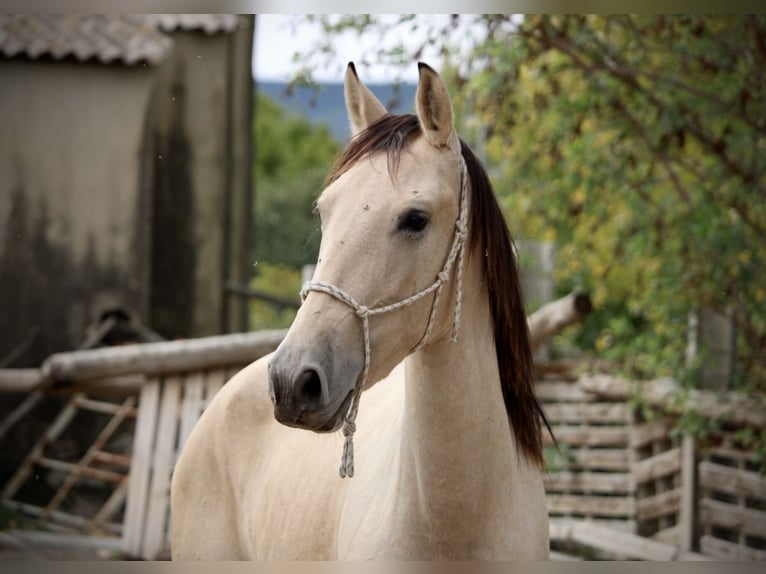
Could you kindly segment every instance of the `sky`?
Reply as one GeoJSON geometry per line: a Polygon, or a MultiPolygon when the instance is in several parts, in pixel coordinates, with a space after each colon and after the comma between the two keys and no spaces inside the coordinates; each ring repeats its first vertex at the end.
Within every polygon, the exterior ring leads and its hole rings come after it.
{"type": "MultiPolygon", "coordinates": [[[[256,19],[256,29],[254,47],[253,70],[255,79],[261,81],[288,81],[297,70],[297,66],[292,63],[292,56],[296,51],[309,46],[319,35],[319,27],[303,24],[293,33],[290,24],[292,14],[257,14],[256,19]]],[[[370,50],[377,49],[379,40],[377,36],[360,39],[354,34],[349,33],[338,37],[334,41],[339,60],[335,65],[328,68],[315,70],[314,75],[316,80],[325,82],[342,81],[345,64],[370,50]]],[[[408,82],[417,82],[417,67],[414,62],[410,69],[391,69],[383,66],[367,67],[358,70],[364,82],[388,82],[398,79],[408,82]]],[[[423,59],[437,70],[441,60],[434,54],[430,54],[423,59]]],[[[423,19],[444,18],[445,15],[426,14],[418,16],[423,19]]],[[[388,39],[393,43],[398,37],[392,36],[388,39]]]]}

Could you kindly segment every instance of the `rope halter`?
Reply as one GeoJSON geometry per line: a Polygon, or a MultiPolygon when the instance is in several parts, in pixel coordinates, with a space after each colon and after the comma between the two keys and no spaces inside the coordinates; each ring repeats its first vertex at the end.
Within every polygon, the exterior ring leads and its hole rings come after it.
{"type": "Polygon", "coordinates": [[[468,201],[467,189],[468,181],[466,164],[461,155],[459,165],[461,182],[459,216],[456,221],[452,244],[442,269],[438,274],[434,282],[422,290],[398,302],[383,306],[370,308],[360,303],[344,290],[327,282],[315,281],[306,283],[301,290],[301,300],[304,302],[310,291],[322,292],[351,307],[362,322],[364,342],[364,366],[353,390],[351,402],[343,423],[342,432],[345,438],[339,473],[341,478],[354,476],[353,436],[356,430],[355,422],[359,406],[360,396],[367,383],[371,359],[369,317],[386,313],[408,306],[433,293],[434,297],[427,325],[423,335],[419,342],[410,352],[414,352],[424,345],[431,332],[437,311],[443,287],[449,281],[453,267],[457,261],[456,299],[452,333],[453,342],[457,342],[461,316],[462,294],[462,283],[468,215],[468,201]]]}

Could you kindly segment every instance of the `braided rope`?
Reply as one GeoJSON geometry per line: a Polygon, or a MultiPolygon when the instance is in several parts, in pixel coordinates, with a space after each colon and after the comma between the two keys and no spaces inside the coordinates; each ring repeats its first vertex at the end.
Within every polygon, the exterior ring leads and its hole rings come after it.
{"type": "Polygon", "coordinates": [[[466,164],[461,155],[459,166],[461,183],[459,216],[456,222],[452,245],[443,267],[432,284],[420,291],[395,303],[370,309],[360,303],[348,293],[336,286],[322,281],[314,281],[306,283],[301,290],[301,298],[303,302],[311,291],[324,293],[351,307],[362,322],[364,345],[364,365],[362,373],[354,387],[350,406],[343,423],[342,432],[345,437],[339,472],[341,478],[354,476],[354,461],[353,438],[356,428],[355,420],[357,415],[361,393],[366,385],[370,369],[371,355],[369,317],[386,313],[408,306],[433,293],[434,297],[427,325],[423,335],[411,352],[415,351],[424,345],[431,333],[440,300],[443,287],[449,280],[453,266],[457,263],[456,299],[452,333],[452,340],[457,343],[462,311],[462,282],[469,207],[467,189],[468,181],[466,164]]]}

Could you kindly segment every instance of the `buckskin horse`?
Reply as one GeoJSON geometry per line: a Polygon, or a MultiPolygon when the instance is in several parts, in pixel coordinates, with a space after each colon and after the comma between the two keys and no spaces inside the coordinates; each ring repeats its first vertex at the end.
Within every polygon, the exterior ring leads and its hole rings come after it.
{"type": "Polygon", "coordinates": [[[451,100],[439,74],[420,63],[415,114],[391,115],[348,65],[344,90],[353,139],[331,169],[317,206],[323,234],[314,278],[302,289],[303,304],[278,350],[244,368],[223,387],[200,418],[180,456],[172,479],[171,542],[173,559],[344,560],[391,559],[545,559],[549,550],[548,521],[542,481],[542,426],[548,424],[536,399],[528,329],[511,238],[483,166],[455,131],[451,100]]]}

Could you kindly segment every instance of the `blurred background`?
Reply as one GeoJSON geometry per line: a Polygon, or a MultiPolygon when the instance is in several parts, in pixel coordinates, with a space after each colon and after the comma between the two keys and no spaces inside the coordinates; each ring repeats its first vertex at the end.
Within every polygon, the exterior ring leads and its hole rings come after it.
{"type": "MultiPolygon", "coordinates": [[[[181,340],[288,327],[296,314],[299,290],[316,258],[321,234],[312,207],[331,162],[349,138],[341,81],[348,62],[353,60],[361,78],[394,113],[412,112],[419,60],[439,70],[453,96],[458,132],[485,163],[517,246],[529,313],[574,292],[589,296],[591,313],[547,341],[538,358],[540,365],[568,361],[638,383],[626,397],[644,422],[654,417],[641,382],[671,379],[678,385],[672,396],[675,457],[680,434],[704,437],[720,430],[722,422],[688,406],[692,391],[739,392],[751,408],[765,412],[766,380],[766,17],[762,15],[578,15],[460,14],[398,15],[333,14],[0,15],[0,369],[13,374],[0,400],[3,449],[0,474],[8,478],[61,405],[45,401],[36,421],[8,433],[7,416],[26,404],[19,372],[37,369],[54,353],[142,342],[181,340]]],[[[762,418],[730,429],[735,442],[749,453],[735,463],[743,474],[766,470],[766,432],[762,418]]],[[[762,495],[757,503],[741,503],[758,534],[725,535],[756,552],[766,551],[762,495]]],[[[650,496],[678,493],[681,486],[669,483],[650,496]]],[[[658,530],[678,534],[669,521],[658,530]]],[[[746,474],[759,490],[763,479],[746,474]]]]}

